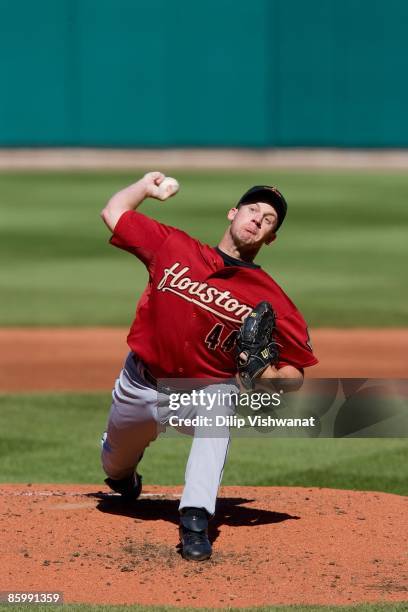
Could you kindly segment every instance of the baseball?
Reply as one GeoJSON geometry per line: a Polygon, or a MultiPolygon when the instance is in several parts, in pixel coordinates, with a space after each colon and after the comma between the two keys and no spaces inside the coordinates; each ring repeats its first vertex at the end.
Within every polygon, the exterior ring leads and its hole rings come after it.
{"type": "Polygon", "coordinates": [[[157,198],[163,201],[175,195],[179,190],[179,185],[178,181],[174,178],[170,177],[166,177],[161,183],[158,187],[157,198]]]}

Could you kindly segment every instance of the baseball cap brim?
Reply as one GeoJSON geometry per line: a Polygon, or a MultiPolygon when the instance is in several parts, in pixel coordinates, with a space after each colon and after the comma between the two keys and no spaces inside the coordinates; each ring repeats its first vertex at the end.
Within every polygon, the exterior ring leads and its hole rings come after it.
{"type": "Polygon", "coordinates": [[[273,186],[259,185],[261,186],[255,186],[249,189],[240,199],[237,204],[237,209],[242,205],[257,202],[265,202],[270,204],[276,211],[278,220],[277,221],[277,225],[275,231],[280,227],[283,222],[287,212],[287,204],[285,199],[278,189],[273,186]]]}

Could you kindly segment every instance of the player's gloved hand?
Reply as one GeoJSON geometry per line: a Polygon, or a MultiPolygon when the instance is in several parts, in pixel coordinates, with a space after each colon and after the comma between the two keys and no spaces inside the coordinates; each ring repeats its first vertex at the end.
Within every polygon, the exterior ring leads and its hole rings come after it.
{"type": "Polygon", "coordinates": [[[277,364],[279,360],[279,354],[278,345],[272,336],[275,329],[275,314],[271,306],[268,302],[264,301],[259,303],[247,317],[243,323],[239,331],[236,342],[236,355],[238,372],[241,383],[247,389],[253,389],[254,379],[260,376],[265,369],[271,364],[277,364]]]}

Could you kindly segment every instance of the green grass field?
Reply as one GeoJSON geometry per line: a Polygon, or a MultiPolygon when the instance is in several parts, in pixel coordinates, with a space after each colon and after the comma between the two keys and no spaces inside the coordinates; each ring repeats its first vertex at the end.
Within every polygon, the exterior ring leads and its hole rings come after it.
{"type": "MultiPolygon", "coordinates": [[[[248,186],[261,183],[277,184],[289,200],[289,214],[276,242],[260,254],[259,263],[276,279],[299,306],[311,326],[406,326],[408,319],[408,286],[403,280],[408,251],[405,229],[408,221],[408,176],[404,174],[289,172],[240,172],[174,172],[181,182],[181,191],[177,197],[164,204],[154,201],[145,202],[142,210],[163,222],[180,227],[203,241],[215,245],[226,226],[225,214],[248,186]]],[[[142,173],[4,173],[0,174],[0,253],[4,264],[0,270],[0,325],[127,325],[131,320],[136,300],[146,283],[146,274],[142,265],[135,258],[108,245],[108,233],[99,216],[100,209],[114,192],[142,175],[142,173]]]]}
{"type": "MultiPolygon", "coordinates": [[[[102,484],[103,476],[99,462],[99,440],[105,425],[109,404],[109,394],[93,394],[85,395],[70,394],[66,395],[0,395],[0,473],[2,482],[72,482],[102,484]]],[[[407,495],[408,491],[408,445],[404,439],[278,439],[259,437],[255,439],[243,438],[233,439],[223,481],[227,485],[315,486],[362,490],[374,490],[407,495]]],[[[188,436],[160,437],[146,452],[141,467],[145,484],[183,484],[185,464],[191,440],[188,436]]]]}

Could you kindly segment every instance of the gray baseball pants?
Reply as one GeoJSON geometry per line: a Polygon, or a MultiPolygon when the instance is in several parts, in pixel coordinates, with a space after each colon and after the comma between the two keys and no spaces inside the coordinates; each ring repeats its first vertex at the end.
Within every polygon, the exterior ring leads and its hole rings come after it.
{"type": "MultiPolygon", "coordinates": [[[[133,473],[145,450],[169,424],[169,420],[175,413],[169,406],[168,395],[159,392],[145,377],[146,366],[133,353],[129,353],[112,393],[112,401],[105,440],[102,447],[102,465],[106,474],[113,479],[122,479],[133,473]]],[[[228,425],[221,425],[212,430],[208,428],[180,426],[176,429],[194,436],[185,472],[185,484],[179,508],[192,507],[205,508],[210,515],[215,514],[215,505],[229,446],[230,434],[228,425]]],[[[230,416],[234,414],[235,408],[218,401],[210,413],[202,402],[198,407],[191,403],[177,409],[177,416],[181,419],[212,415],[230,416]]],[[[237,391],[233,384],[218,384],[205,387],[206,393],[213,393],[213,398],[237,391]]]]}

